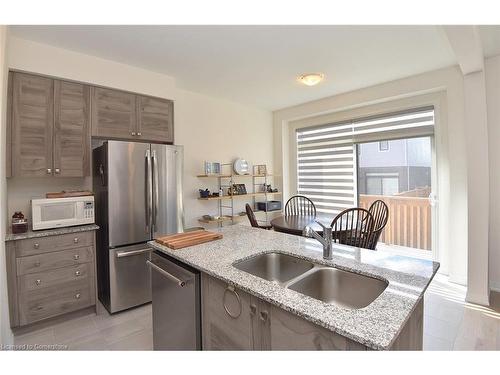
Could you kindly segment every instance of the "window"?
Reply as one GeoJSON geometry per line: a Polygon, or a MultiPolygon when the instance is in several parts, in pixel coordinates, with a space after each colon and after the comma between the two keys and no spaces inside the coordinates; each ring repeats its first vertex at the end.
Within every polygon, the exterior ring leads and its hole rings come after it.
{"type": "MultiPolygon", "coordinates": [[[[347,121],[306,128],[298,129],[296,133],[297,151],[297,192],[310,198],[315,204],[318,212],[334,215],[343,210],[357,205],[356,159],[360,157],[362,151],[356,147],[356,143],[386,141],[387,151],[390,149],[388,140],[409,137],[433,135],[434,119],[434,107],[425,107],[347,121]]],[[[367,183],[382,194],[390,194],[398,190],[399,176],[372,176],[373,180],[367,183]]],[[[384,145],[379,144],[379,150],[383,149],[384,145]]]]}
{"type": "Polygon", "coordinates": [[[385,140],[386,141],[379,141],[379,151],[388,151],[389,149],[389,141],[385,140]]]}

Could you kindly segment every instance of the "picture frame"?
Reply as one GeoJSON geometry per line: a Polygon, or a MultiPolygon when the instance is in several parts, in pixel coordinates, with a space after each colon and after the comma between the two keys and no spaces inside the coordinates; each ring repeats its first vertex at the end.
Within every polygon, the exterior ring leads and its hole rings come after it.
{"type": "Polygon", "coordinates": [[[267,175],[267,167],[264,163],[263,165],[258,165],[257,168],[257,174],[260,175],[267,175]]]}

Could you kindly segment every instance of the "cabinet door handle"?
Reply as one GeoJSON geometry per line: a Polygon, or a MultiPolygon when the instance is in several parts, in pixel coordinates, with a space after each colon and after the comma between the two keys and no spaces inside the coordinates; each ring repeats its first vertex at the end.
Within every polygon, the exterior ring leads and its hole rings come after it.
{"type": "Polygon", "coordinates": [[[52,169],[51,168],[47,168],[47,174],[52,174],[52,169]]]}
{"type": "Polygon", "coordinates": [[[41,283],[41,280],[39,279],[38,278],[35,282],[35,283],[38,287],[41,283]]]}
{"type": "Polygon", "coordinates": [[[263,320],[261,321],[266,322],[268,319],[268,312],[266,311],[261,311],[260,314],[260,320],[263,320]]]}
{"type": "Polygon", "coordinates": [[[81,295],[82,294],[79,293],[75,294],[75,299],[80,299],[81,295]]]}
{"type": "Polygon", "coordinates": [[[60,173],[60,169],[59,168],[55,168],[55,173],[58,174],[60,173]]]}
{"type": "Polygon", "coordinates": [[[37,305],[35,309],[38,310],[42,310],[43,308],[43,306],[41,305],[37,305]]]}
{"type": "Polygon", "coordinates": [[[131,135],[134,136],[137,134],[135,132],[131,132],[131,135]]]}
{"type": "Polygon", "coordinates": [[[41,261],[35,261],[34,265],[35,267],[39,267],[41,263],[39,262],[41,261]]]}
{"type": "Polygon", "coordinates": [[[80,276],[81,274],[81,272],[80,271],[76,271],[75,274],[75,276],[80,276]]]}
{"type": "Polygon", "coordinates": [[[75,244],[79,242],[79,238],[77,237],[75,237],[73,241],[75,244]]]}
{"type": "Polygon", "coordinates": [[[78,254],[76,254],[73,256],[74,260],[78,260],[80,258],[78,254]]]}
{"type": "Polygon", "coordinates": [[[225,311],[231,318],[236,319],[241,315],[242,311],[242,307],[241,300],[239,295],[236,291],[233,286],[227,286],[225,290],[224,289],[223,300],[223,306],[225,311]],[[226,305],[226,297],[229,292],[233,293],[235,296],[238,302],[239,308],[238,314],[234,314],[230,312],[226,305]]]}
{"type": "Polygon", "coordinates": [[[39,247],[39,243],[36,243],[33,245],[35,249],[38,249],[39,247]]]}
{"type": "Polygon", "coordinates": [[[139,132],[138,131],[137,136],[141,136],[142,134],[143,133],[139,132]]]}
{"type": "Polygon", "coordinates": [[[256,314],[257,308],[255,304],[251,304],[250,307],[250,314],[251,316],[255,316],[256,314]]]}

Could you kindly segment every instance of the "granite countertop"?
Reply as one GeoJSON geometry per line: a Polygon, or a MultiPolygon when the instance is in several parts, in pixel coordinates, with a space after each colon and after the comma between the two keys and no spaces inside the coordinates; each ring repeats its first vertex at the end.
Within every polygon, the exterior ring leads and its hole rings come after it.
{"type": "Polygon", "coordinates": [[[330,330],[374,349],[385,350],[389,349],[420,300],[431,280],[439,268],[440,263],[396,255],[387,252],[362,249],[340,245],[335,245],[333,260],[327,261],[322,258],[322,245],[313,239],[238,225],[216,230],[224,234],[223,239],[178,250],[172,250],[153,241],[148,243],[155,248],[203,272],[233,285],[255,296],[330,330]],[[232,266],[234,262],[266,252],[277,252],[294,255],[320,264],[332,266],[384,280],[389,284],[378,298],[365,308],[351,309],[320,301],[240,270],[232,266]]]}
{"type": "Polygon", "coordinates": [[[95,230],[99,229],[99,226],[95,224],[88,224],[90,225],[85,225],[68,227],[52,229],[35,231],[30,231],[23,233],[18,234],[14,234],[9,232],[6,235],[5,241],[12,241],[26,239],[43,237],[59,235],[89,231],[95,230]]]}

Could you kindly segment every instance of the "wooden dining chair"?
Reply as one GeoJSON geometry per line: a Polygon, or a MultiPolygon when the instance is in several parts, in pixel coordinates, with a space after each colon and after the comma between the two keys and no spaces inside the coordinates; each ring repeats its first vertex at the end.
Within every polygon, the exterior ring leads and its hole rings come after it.
{"type": "Polygon", "coordinates": [[[375,200],[370,206],[368,210],[373,217],[374,223],[372,237],[370,240],[369,249],[375,250],[379,239],[381,234],[385,227],[388,221],[389,215],[389,210],[387,205],[384,201],[380,200],[375,200]]]}
{"type": "Polygon", "coordinates": [[[333,234],[333,242],[363,248],[369,248],[371,238],[373,234],[374,220],[372,215],[368,210],[360,208],[351,208],[343,211],[334,218],[331,225],[333,234]]]}
{"type": "Polygon", "coordinates": [[[295,195],[290,198],[287,202],[285,206],[285,216],[293,215],[306,216],[312,216],[316,217],[316,208],[313,202],[308,198],[304,196],[300,195],[295,195]]]}
{"type": "Polygon", "coordinates": [[[245,207],[248,218],[252,227],[269,230],[273,228],[272,227],[271,225],[259,225],[254,213],[250,205],[247,203],[245,207]]]}

